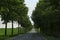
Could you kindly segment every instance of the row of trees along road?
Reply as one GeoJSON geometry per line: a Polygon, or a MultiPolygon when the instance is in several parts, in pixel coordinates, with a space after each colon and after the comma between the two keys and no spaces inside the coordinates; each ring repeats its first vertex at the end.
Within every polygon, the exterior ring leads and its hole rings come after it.
{"type": "Polygon", "coordinates": [[[38,2],[37,5],[34,11],[33,10],[32,19],[34,21],[34,25],[36,28],[40,28],[40,32],[44,32],[43,33],[55,36],[58,36],[59,38],[60,34],[60,0],[40,0],[42,1],[39,0],[39,4],[38,2]]]}
{"type": "Polygon", "coordinates": [[[5,37],[7,34],[7,24],[8,22],[12,22],[12,32],[11,32],[13,36],[13,23],[14,21],[18,22],[18,34],[19,32],[19,25],[23,26],[21,27],[30,28],[32,26],[30,20],[29,22],[29,17],[27,16],[28,10],[29,9],[25,6],[24,1],[25,0],[0,0],[0,14],[2,19],[0,20],[4,21],[3,24],[5,24],[5,37]]]}

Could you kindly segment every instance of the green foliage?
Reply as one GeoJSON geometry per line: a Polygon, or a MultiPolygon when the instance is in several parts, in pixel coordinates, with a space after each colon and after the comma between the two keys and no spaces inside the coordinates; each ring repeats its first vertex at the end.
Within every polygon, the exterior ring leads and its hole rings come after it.
{"type": "MultiPolygon", "coordinates": [[[[24,0],[0,0],[1,4],[0,2],[0,14],[3,22],[4,21],[3,23],[6,25],[5,28],[5,35],[7,32],[6,28],[7,30],[7,23],[11,21],[12,23],[12,32],[13,32],[13,21],[17,21],[19,25],[20,24],[22,27],[30,29],[32,28],[32,25],[30,21],[28,15],[27,17],[28,9],[25,5],[24,2],[24,0]]],[[[12,33],[12,34],[13,34],[13,33],[12,33]]]]}
{"type": "Polygon", "coordinates": [[[60,30],[60,27],[59,26],[60,26],[60,18],[59,18],[60,17],[60,6],[58,5],[57,7],[56,5],[58,2],[55,2],[56,0],[51,0],[53,2],[54,1],[55,3],[52,5],[50,1],[45,1],[45,0],[42,1],[39,1],[39,3],[37,4],[37,6],[34,11],[33,10],[32,19],[34,21],[34,25],[36,28],[40,28],[40,31],[42,31],[43,33],[49,34],[49,35],[60,36],[60,31],[59,30],[60,30]],[[55,4],[56,3],[56,4],[55,4]]]}

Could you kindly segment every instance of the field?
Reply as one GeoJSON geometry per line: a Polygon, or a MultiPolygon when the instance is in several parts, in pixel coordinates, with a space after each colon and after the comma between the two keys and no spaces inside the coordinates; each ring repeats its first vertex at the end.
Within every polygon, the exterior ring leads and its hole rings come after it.
{"type": "MultiPolygon", "coordinates": [[[[5,29],[3,28],[1,29],[0,30],[0,35],[4,35],[5,29]]],[[[7,31],[7,35],[11,35],[11,28],[8,28],[7,31]]],[[[18,29],[16,28],[14,28],[14,32],[12,33],[17,34],[18,33],[18,29]]]]}
{"type": "MultiPolygon", "coordinates": [[[[15,35],[12,36],[11,33],[11,28],[8,28],[7,31],[7,36],[4,36],[4,31],[5,33],[4,29],[5,30],[4,28],[0,28],[0,40],[4,40],[9,38],[17,35],[18,35],[18,28],[14,28],[13,30],[13,34],[15,35]]],[[[20,29],[20,33],[26,33],[25,29],[20,29]]]]}
{"type": "MultiPolygon", "coordinates": [[[[11,28],[8,28],[7,31],[7,36],[4,36],[4,31],[5,33],[4,29],[5,30],[4,28],[0,28],[0,40],[4,40],[12,37],[17,35],[18,35],[18,28],[14,28],[14,32],[13,30],[14,35],[12,36],[11,33],[11,28]]],[[[38,29],[35,30],[46,38],[46,40],[60,40],[60,38],[51,36],[45,35],[44,33],[40,33],[40,30],[38,29]]],[[[26,29],[20,29],[20,33],[26,33],[27,32],[26,29]]]]}

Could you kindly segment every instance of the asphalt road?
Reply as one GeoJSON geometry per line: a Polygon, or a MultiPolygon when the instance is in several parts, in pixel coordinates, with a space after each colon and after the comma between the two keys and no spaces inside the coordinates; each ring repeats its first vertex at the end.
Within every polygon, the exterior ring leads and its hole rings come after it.
{"type": "Polygon", "coordinates": [[[21,34],[15,37],[8,39],[9,40],[45,40],[45,39],[42,35],[35,33],[29,33],[27,34],[21,34]]]}

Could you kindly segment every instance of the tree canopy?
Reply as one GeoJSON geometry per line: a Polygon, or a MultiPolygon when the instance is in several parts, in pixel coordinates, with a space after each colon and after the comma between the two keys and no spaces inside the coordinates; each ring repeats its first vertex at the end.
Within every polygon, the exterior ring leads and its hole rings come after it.
{"type": "MultiPolygon", "coordinates": [[[[3,23],[6,25],[5,28],[5,36],[7,32],[6,33],[7,29],[7,24],[8,22],[12,22],[12,32],[13,32],[13,21],[17,21],[22,27],[27,28],[29,29],[32,25],[27,14],[28,12],[28,8],[25,6],[24,1],[25,0],[0,0],[0,14],[3,22],[4,21],[3,23]]],[[[13,33],[12,33],[12,34],[13,34],[13,33]]]]}
{"type": "Polygon", "coordinates": [[[42,0],[44,1],[39,1],[39,3],[37,3],[37,5],[34,11],[33,10],[32,19],[34,22],[34,24],[36,28],[40,28],[41,32],[52,35],[59,36],[60,36],[60,30],[59,32],[60,28],[60,0],[42,0]]]}

